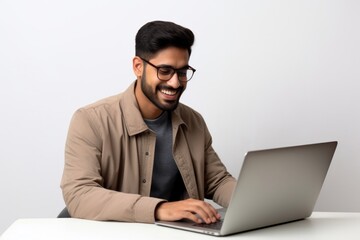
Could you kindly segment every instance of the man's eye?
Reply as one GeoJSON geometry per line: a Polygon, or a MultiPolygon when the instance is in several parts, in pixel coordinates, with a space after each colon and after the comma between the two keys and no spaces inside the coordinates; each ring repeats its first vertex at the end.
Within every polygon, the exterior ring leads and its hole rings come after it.
{"type": "Polygon", "coordinates": [[[182,71],[178,71],[177,73],[179,77],[185,77],[187,74],[187,70],[180,70],[182,71]]]}
{"type": "Polygon", "coordinates": [[[159,68],[159,73],[163,75],[169,75],[173,73],[173,69],[169,68],[159,68]]]}

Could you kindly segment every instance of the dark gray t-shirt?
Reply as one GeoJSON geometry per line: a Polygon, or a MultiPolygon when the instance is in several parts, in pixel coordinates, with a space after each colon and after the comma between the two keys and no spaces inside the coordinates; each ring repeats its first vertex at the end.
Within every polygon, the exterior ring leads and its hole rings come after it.
{"type": "Polygon", "coordinates": [[[169,201],[173,201],[180,200],[184,194],[185,188],[183,181],[172,154],[172,133],[171,112],[164,112],[161,116],[156,119],[152,120],[145,120],[145,122],[151,130],[155,132],[156,134],[155,156],[154,161],[152,181],[151,190],[150,196],[165,199],[169,201]]]}

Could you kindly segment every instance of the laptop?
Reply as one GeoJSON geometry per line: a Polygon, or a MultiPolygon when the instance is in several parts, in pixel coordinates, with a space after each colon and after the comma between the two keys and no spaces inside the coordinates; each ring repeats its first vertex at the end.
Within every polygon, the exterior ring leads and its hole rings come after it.
{"type": "Polygon", "coordinates": [[[332,142],[328,142],[254,151],[246,152],[238,179],[236,187],[232,195],[231,200],[227,209],[218,209],[223,218],[218,222],[214,224],[199,224],[188,221],[177,221],[173,222],[161,221],[155,221],[156,225],[170,227],[218,236],[222,236],[261,228],[294,221],[304,219],[308,217],[312,214],[314,207],[327,173],[337,145],[336,141],[332,142]]]}

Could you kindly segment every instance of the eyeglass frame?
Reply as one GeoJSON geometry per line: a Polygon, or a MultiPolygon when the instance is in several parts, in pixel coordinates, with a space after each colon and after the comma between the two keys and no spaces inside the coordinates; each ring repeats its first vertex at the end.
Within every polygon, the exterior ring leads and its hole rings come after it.
{"type": "Polygon", "coordinates": [[[169,65],[163,65],[157,66],[153,64],[147,60],[146,60],[141,57],[139,57],[141,60],[153,67],[157,70],[157,76],[159,80],[164,81],[169,81],[174,75],[176,72],[179,81],[183,82],[187,82],[191,80],[193,78],[194,74],[196,71],[196,69],[188,65],[185,66],[181,68],[176,69],[169,65]],[[169,79],[165,80],[160,78],[159,75],[159,69],[160,69],[163,68],[171,69],[174,72],[170,75],[169,79]],[[179,78],[179,74],[177,73],[182,70],[191,70],[192,72],[192,74],[190,78],[186,80],[182,80],[179,78]]]}

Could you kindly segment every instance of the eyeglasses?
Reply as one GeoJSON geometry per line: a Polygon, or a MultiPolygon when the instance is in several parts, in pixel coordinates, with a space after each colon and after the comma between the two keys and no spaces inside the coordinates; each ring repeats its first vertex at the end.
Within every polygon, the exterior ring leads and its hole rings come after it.
{"type": "Polygon", "coordinates": [[[196,70],[190,66],[186,66],[179,69],[176,69],[168,65],[163,65],[157,66],[144,59],[140,57],[143,61],[147,63],[151,66],[157,69],[157,76],[159,80],[163,81],[167,81],[171,79],[176,72],[177,74],[179,82],[180,81],[185,82],[190,81],[194,74],[196,70]]]}

